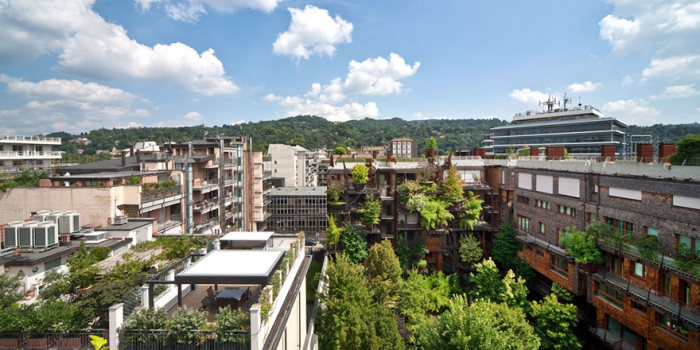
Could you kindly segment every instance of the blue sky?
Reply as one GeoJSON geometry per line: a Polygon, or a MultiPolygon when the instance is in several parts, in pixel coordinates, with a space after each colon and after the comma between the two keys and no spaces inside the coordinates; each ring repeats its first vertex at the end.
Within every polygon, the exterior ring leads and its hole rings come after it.
{"type": "Polygon", "coordinates": [[[700,1],[692,1],[498,1],[386,1],[168,0],[98,1],[88,0],[0,0],[0,134],[33,134],[60,131],[80,132],[100,127],[214,125],[275,119],[298,114],[315,114],[336,122],[367,117],[417,119],[444,118],[498,118],[510,120],[514,113],[539,108],[537,101],[565,93],[631,124],[700,122],[700,1]]]}

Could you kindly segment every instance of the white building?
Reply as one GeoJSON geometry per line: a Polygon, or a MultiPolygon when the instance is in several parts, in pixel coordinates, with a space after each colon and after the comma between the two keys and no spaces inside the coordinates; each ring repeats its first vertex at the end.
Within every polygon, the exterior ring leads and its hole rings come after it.
{"type": "Polygon", "coordinates": [[[61,159],[61,152],[52,150],[53,146],[61,145],[61,138],[42,137],[38,136],[34,137],[16,136],[0,136],[0,171],[5,172],[16,172],[28,169],[46,169],[50,168],[53,160],[61,159]]]}
{"type": "Polygon", "coordinates": [[[285,180],[285,186],[316,186],[317,182],[315,168],[313,164],[313,157],[311,152],[304,148],[298,145],[270,144],[268,148],[268,154],[271,158],[271,165],[272,177],[283,177],[285,180]]]}

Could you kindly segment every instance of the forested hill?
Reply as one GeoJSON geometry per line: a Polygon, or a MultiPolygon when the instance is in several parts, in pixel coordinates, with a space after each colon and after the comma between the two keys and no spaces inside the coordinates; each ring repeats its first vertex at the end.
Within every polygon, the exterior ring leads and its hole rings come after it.
{"type": "MultiPolygon", "coordinates": [[[[63,138],[63,145],[59,148],[73,154],[77,148],[83,148],[86,154],[93,154],[97,149],[110,150],[114,147],[123,149],[138,141],[149,140],[160,143],[170,141],[183,141],[217,136],[244,136],[253,138],[254,148],[258,150],[266,150],[269,143],[285,143],[298,144],[309,149],[324,147],[347,146],[351,147],[384,145],[393,137],[408,137],[419,141],[419,150],[423,150],[431,136],[436,138],[440,153],[460,147],[478,147],[482,138],[489,133],[491,127],[506,124],[503,120],[489,119],[422,120],[407,121],[399,118],[381,120],[367,119],[336,123],[315,116],[298,116],[271,121],[264,121],[237,125],[152,128],[124,129],[100,129],[77,135],[61,132],[48,135],[63,138]],[[67,141],[79,136],[89,138],[93,143],[89,145],[78,145],[67,141]]],[[[647,127],[631,126],[630,132],[636,134],[649,134],[658,135],[663,142],[676,142],[683,136],[691,134],[700,134],[700,123],[675,125],[656,125],[647,127]]]]}

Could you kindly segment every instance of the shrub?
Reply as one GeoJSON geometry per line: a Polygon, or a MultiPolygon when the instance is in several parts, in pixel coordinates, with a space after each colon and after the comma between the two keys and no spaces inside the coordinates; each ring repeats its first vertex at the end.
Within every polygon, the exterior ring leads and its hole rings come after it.
{"type": "Polygon", "coordinates": [[[216,332],[219,342],[233,342],[240,341],[241,337],[230,332],[235,331],[246,330],[250,328],[250,318],[249,313],[240,309],[232,309],[230,305],[218,310],[216,317],[216,332]]]}
{"type": "Polygon", "coordinates": [[[372,195],[365,196],[365,202],[361,204],[361,208],[357,211],[360,217],[361,221],[367,225],[373,225],[379,223],[379,218],[381,210],[381,204],[380,200],[372,195]]]}
{"type": "Polygon", "coordinates": [[[562,241],[563,245],[569,254],[574,257],[576,262],[584,264],[593,263],[600,264],[606,262],[602,255],[602,254],[595,244],[596,240],[594,236],[571,228],[568,228],[565,233],[562,241]]]}
{"type": "Polygon", "coordinates": [[[638,239],[637,244],[640,254],[644,259],[655,261],[659,261],[658,248],[658,237],[651,235],[647,235],[638,239]]]}
{"type": "Polygon", "coordinates": [[[693,135],[689,135],[682,138],[677,144],[676,153],[670,157],[671,163],[675,165],[679,165],[686,161],[686,164],[693,165],[698,165],[697,161],[700,162],[700,135],[697,134],[693,135]]]}
{"type": "Polygon", "coordinates": [[[423,193],[415,193],[407,197],[409,198],[405,203],[406,210],[410,212],[419,212],[424,209],[426,204],[427,198],[423,193]]]}
{"type": "Polygon", "coordinates": [[[366,238],[357,232],[351,224],[347,223],[344,230],[342,232],[340,238],[340,245],[346,255],[352,262],[357,263],[363,260],[368,256],[366,238]]]}
{"type": "Polygon", "coordinates": [[[334,249],[337,245],[339,241],[341,235],[342,229],[336,226],[335,219],[333,215],[328,215],[328,225],[326,229],[327,242],[329,249],[334,249]]]}
{"type": "Polygon", "coordinates": [[[428,230],[434,230],[441,226],[447,225],[449,221],[453,219],[454,217],[447,209],[445,204],[441,201],[435,200],[429,200],[426,204],[422,211],[420,212],[421,216],[420,222],[423,229],[428,230]]]}
{"type": "MultiPolygon", "coordinates": [[[[125,327],[128,330],[149,330],[168,329],[167,313],[162,309],[143,308],[132,315],[125,327]]],[[[161,334],[130,332],[126,332],[126,337],[129,342],[139,342],[146,343],[156,341],[161,338],[161,334]]]]}
{"type": "Polygon", "coordinates": [[[198,339],[197,334],[189,331],[201,329],[204,325],[206,321],[206,315],[203,313],[196,310],[185,307],[183,307],[175,314],[170,323],[170,330],[169,337],[172,342],[183,344],[187,344],[198,343],[198,339]]]}
{"type": "Polygon", "coordinates": [[[327,191],[329,202],[334,203],[334,202],[338,202],[342,199],[341,198],[345,192],[345,186],[340,183],[336,182],[328,186],[327,191]]]}
{"type": "Polygon", "coordinates": [[[136,185],[140,184],[141,180],[141,178],[133,175],[130,177],[125,181],[126,185],[136,185]]]}
{"type": "Polygon", "coordinates": [[[368,181],[368,169],[365,165],[361,164],[357,164],[353,167],[352,172],[352,177],[353,183],[358,184],[366,184],[368,181]]]}

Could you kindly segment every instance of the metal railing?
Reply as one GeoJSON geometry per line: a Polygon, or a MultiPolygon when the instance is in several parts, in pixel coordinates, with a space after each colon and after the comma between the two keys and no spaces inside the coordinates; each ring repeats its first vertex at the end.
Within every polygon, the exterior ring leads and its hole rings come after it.
{"type": "Polygon", "coordinates": [[[142,202],[150,201],[176,195],[181,193],[180,186],[174,186],[174,187],[158,189],[155,190],[145,191],[141,193],[142,202]]]}
{"type": "Polygon", "coordinates": [[[0,141],[4,141],[31,142],[45,142],[56,143],[60,144],[62,142],[61,138],[49,137],[34,136],[30,137],[24,136],[12,136],[6,135],[8,136],[0,136],[0,141]]]}
{"type": "Polygon", "coordinates": [[[121,348],[129,350],[154,349],[185,349],[240,350],[245,350],[250,349],[250,332],[242,330],[237,331],[192,330],[185,332],[175,332],[171,330],[158,329],[156,330],[144,330],[124,329],[122,332],[121,348]]]}
{"type": "Polygon", "coordinates": [[[49,332],[37,333],[15,332],[4,332],[0,333],[0,349],[60,349],[92,349],[90,334],[91,335],[99,336],[104,338],[108,338],[108,330],[104,329],[93,329],[89,330],[81,330],[62,332],[49,332]]]}
{"type": "Polygon", "coordinates": [[[0,159],[61,159],[61,152],[57,151],[0,151],[0,159]]]}

